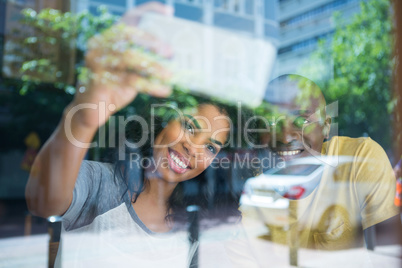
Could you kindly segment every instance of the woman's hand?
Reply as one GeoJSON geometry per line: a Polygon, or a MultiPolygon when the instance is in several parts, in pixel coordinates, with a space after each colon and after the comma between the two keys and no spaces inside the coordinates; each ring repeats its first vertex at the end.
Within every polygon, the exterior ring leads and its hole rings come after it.
{"type": "Polygon", "coordinates": [[[158,2],[151,2],[127,12],[123,17],[120,22],[102,33],[91,38],[88,43],[88,51],[85,58],[88,71],[78,87],[76,96],[70,108],[81,104],[104,105],[106,111],[100,114],[98,109],[83,109],[79,111],[79,119],[84,125],[96,128],[104,124],[113,113],[129,104],[136,96],[140,92],[159,97],[167,97],[171,91],[168,81],[171,76],[170,72],[163,65],[162,58],[172,57],[172,53],[169,47],[145,32],[135,27],[145,12],[155,12],[167,15],[172,15],[173,11],[171,7],[163,5],[158,2]]]}

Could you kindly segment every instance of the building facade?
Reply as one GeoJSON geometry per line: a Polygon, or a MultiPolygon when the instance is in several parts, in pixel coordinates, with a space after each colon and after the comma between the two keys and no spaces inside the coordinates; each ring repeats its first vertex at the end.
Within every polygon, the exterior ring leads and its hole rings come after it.
{"type": "MultiPolygon", "coordinates": [[[[239,32],[244,34],[261,38],[266,38],[278,45],[278,40],[279,32],[277,20],[277,0],[159,0],[159,2],[175,7],[175,17],[182,18],[239,32]]],[[[117,15],[122,15],[125,11],[143,3],[150,2],[150,0],[89,0],[85,1],[79,0],[73,0],[71,3],[72,10],[77,12],[85,10],[95,13],[100,5],[106,5],[111,12],[117,15]]]]}
{"type": "MultiPolygon", "coordinates": [[[[348,23],[354,14],[360,11],[359,3],[366,0],[160,0],[158,1],[175,7],[175,16],[231,30],[245,34],[269,40],[278,48],[278,54],[272,77],[287,73],[297,73],[303,75],[302,67],[307,63],[312,52],[316,49],[319,39],[331,39],[335,28],[335,24],[332,17],[333,13],[339,11],[344,22],[348,23]]],[[[98,5],[106,5],[111,12],[118,15],[122,14],[127,10],[151,0],[91,0],[83,1],[73,0],[71,3],[73,12],[87,9],[96,14],[98,5]]]]}
{"type": "Polygon", "coordinates": [[[363,0],[278,0],[278,21],[280,30],[279,37],[280,43],[278,51],[277,63],[274,69],[274,76],[289,73],[295,73],[303,75],[302,67],[306,65],[312,52],[316,49],[319,39],[325,39],[330,40],[335,30],[335,24],[333,19],[333,15],[336,11],[340,12],[342,21],[346,24],[350,21],[354,14],[360,11],[360,2],[363,0]]]}

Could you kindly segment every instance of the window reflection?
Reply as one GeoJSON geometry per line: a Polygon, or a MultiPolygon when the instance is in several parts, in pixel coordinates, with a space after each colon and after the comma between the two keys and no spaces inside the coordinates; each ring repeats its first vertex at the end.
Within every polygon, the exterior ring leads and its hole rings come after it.
{"type": "MultiPolygon", "coordinates": [[[[236,44],[229,38],[219,41],[219,52],[213,57],[204,58],[210,48],[199,35],[190,32],[178,37],[169,44],[181,48],[179,61],[185,69],[198,68],[202,72],[225,77],[225,84],[231,87],[216,94],[203,90],[189,92],[174,86],[172,95],[159,99],[146,95],[168,91],[173,84],[157,58],[150,57],[140,64],[150,66],[155,73],[146,71],[135,89],[146,93],[136,96],[136,102],[120,112],[95,133],[94,139],[100,146],[90,149],[86,154],[84,168],[97,175],[114,170],[124,184],[112,184],[87,180],[83,174],[75,191],[85,191],[103,189],[96,202],[84,202],[82,211],[73,206],[63,217],[38,217],[27,208],[25,190],[34,159],[59,123],[65,108],[72,100],[76,91],[83,93],[89,88],[85,83],[77,85],[78,73],[85,74],[87,42],[98,31],[111,27],[126,11],[151,1],[71,1],[67,2],[9,1],[0,3],[0,33],[2,78],[0,82],[0,243],[0,266],[13,267],[57,265],[96,259],[101,265],[116,265],[115,258],[124,263],[134,255],[144,267],[162,261],[164,266],[217,266],[263,267],[296,265],[301,267],[348,266],[398,267],[400,263],[400,191],[398,162],[400,158],[400,93],[393,97],[393,88],[399,86],[398,78],[392,80],[396,60],[392,50],[395,37],[391,36],[395,11],[388,1],[326,0],[318,4],[295,0],[192,0],[157,1],[174,7],[176,16],[235,34],[240,38],[262,40],[275,46],[277,51],[274,68],[267,66],[274,61],[274,55],[262,54],[250,61],[250,47],[236,44]],[[182,147],[168,151],[168,163],[179,174],[193,164],[183,154],[202,154],[208,156],[197,162],[198,169],[172,193],[166,220],[154,221],[152,209],[139,206],[145,195],[138,189],[150,182],[125,180],[131,177],[152,173],[154,155],[148,148],[134,149],[116,153],[107,146],[139,142],[141,134],[162,144],[171,141],[175,130],[183,132],[182,147]],[[244,102],[261,99],[259,107],[231,106],[203,96],[199,92],[216,97],[238,97],[244,102]],[[149,113],[142,118],[155,124],[144,129],[139,119],[128,123],[129,116],[144,114],[157,104],[153,118],[149,113]],[[117,211],[127,216],[122,220],[124,228],[117,228],[104,217],[117,211]],[[257,96],[264,77],[256,75],[262,69],[276,84],[257,96]],[[119,123],[138,128],[137,132],[125,133],[128,143],[119,141],[119,123]],[[196,119],[199,126],[182,126],[177,110],[196,119]],[[113,190],[124,202],[112,203],[105,192],[113,190]],[[366,15],[361,26],[352,26],[356,14],[366,15]],[[148,168],[130,169],[130,164],[149,164],[148,168]],[[222,134],[240,130],[241,138],[222,134]],[[55,20],[40,31],[41,24],[48,19],[55,20]],[[333,14],[338,11],[341,22],[337,24],[333,14]],[[116,162],[116,154],[130,160],[116,162]],[[162,241],[159,232],[167,233],[168,240],[162,241]],[[204,136],[212,129],[219,135],[204,136]],[[217,120],[204,120],[214,113],[217,120]],[[70,11],[78,17],[62,16],[70,11]],[[97,256],[111,256],[106,262],[97,256]],[[177,261],[164,262],[173,255],[177,261]],[[33,9],[21,15],[22,8],[33,9]],[[47,7],[58,11],[42,12],[47,7]],[[298,74],[289,80],[287,74],[298,74]],[[106,8],[98,8],[99,3],[105,4],[106,8]],[[25,25],[18,21],[25,16],[25,25]],[[242,93],[243,86],[251,89],[242,93]],[[80,254],[73,256],[78,247],[80,254]]],[[[119,77],[104,73],[90,78],[97,82],[104,80],[125,83],[119,77]]],[[[93,56],[98,59],[114,49],[105,42],[93,56]]],[[[170,59],[168,48],[143,49],[146,56],[155,49],[170,59]]],[[[130,74],[138,72],[133,61],[126,60],[130,74]]],[[[160,168],[163,179],[168,181],[176,179],[160,168]]],[[[50,157],[50,163],[62,157],[59,151],[50,157]]],[[[55,177],[59,176],[59,168],[49,165],[55,177]]],[[[95,62],[90,68],[95,69],[106,62],[95,62]]],[[[70,167],[76,158],[72,157],[67,162],[70,167]]]]}

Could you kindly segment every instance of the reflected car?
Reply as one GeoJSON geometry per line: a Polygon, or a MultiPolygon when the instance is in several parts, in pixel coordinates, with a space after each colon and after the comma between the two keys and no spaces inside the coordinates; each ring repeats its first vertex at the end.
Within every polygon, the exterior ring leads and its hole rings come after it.
{"type": "MultiPolygon", "coordinates": [[[[287,162],[285,167],[271,169],[255,177],[250,178],[245,182],[243,191],[240,199],[240,203],[243,212],[252,210],[254,216],[268,225],[287,227],[289,214],[289,201],[303,199],[310,195],[317,187],[324,172],[329,176],[335,172],[339,166],[352,161],[352,157],[342,156],[337,157],[306,157],[287,162]]],[[[326,202],[317,208],[316,215],[324,215],[330,206],[344,207],[346,212],[347,204],[340,204],[338,200],[327,199],[326,202]]],[[[333,187],[339,187],[335,182],[333,187]]],[[[304,209],[299,207],[298,210],[304,209]]],[[[322,217],[315,217],[319,219],[322,217]]]]}

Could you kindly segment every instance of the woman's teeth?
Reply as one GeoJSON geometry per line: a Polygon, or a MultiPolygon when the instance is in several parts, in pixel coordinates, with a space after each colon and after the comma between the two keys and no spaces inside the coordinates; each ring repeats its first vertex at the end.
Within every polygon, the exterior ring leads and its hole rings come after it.
{"type": "Polygon", "coordinates": [[[295,150],[291,151],[277,151],[278,155],[283,156],[290,156],[295,155],[301,153],[301,150],[295,150]]]}
{"type": "Polygon", "coordinates": [[[176,155],[171,152],[170,153],[170,157],[174,160],[175,164],[176,164],[180,167],[184,169],[188,167],[188,166],[181,161],[176,155]]]}

